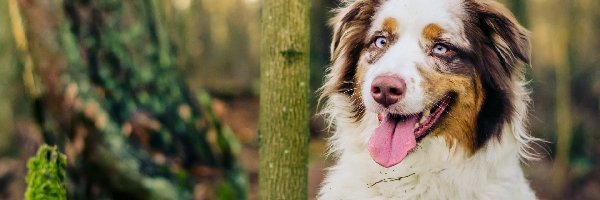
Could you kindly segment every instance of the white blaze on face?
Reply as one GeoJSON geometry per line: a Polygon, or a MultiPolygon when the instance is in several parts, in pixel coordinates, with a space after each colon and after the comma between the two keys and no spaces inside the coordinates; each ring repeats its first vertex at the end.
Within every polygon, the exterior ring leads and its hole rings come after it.
{"type": "Polygon", "coordinates": [[[375,16],[370,32],[370,38],[376,31],[381,31],[385,20],[389,18],[394,18],[397,26],[394,34],[397,37],[395,41],[378,60],[371,64],[363,61],[362,64],[367,66],[367,72],[365,76],[361,94],[368,111],[375,112],[381,111],[383,107],[373,100],[370,92],[372,83],[375,78],[382,75],[390,75],[402,77],[406,84],[406,91],[404,97],[397,103],[391,106],[389,111],[399,114],[412,114],[421,112],[432,102],[425,102],[427,93],[421,86],[421,82],[424,81],[417,67],[431,67],[428,63],[430,49],[424,49],[423,42],[423,29],[430,24],[437,24],[454,35],[460,35],[462,26],[460,17],[462,11],[461,0],[389,0],[382,5],[379,12],[375,16]]]}

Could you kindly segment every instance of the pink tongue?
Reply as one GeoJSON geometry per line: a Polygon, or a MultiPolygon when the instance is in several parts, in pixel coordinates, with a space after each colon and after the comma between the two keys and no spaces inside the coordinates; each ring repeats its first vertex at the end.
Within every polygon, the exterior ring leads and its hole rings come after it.
{"type": "Polygon", "coordinates": [[[416,138],[414,134],[414,126],[418,120],[418,116],[411,116],[411,117],[401,120],[390,119],[389,117],[383,117],[384,119],[369,140],[369,145],[368,149],[373,160],[382,166],[388,168],[401,162],[411,149],[412,150],[416,145],[416,138]]]}

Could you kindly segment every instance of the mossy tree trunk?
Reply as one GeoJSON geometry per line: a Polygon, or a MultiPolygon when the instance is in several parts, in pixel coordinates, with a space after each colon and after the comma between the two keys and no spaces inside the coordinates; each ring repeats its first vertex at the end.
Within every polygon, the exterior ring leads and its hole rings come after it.
{"type": "Polygon", "coordinates": [[[164,28],[163,5],[168,5],[162,0],[70,0],[56,1],[34,0],[23,1],[9,0],[13,5],[19,3],[13,24],[15,38],[20,46],[25,86],[29,88],[36,119],[43,131],[46,143],[59,145],[68,157],[69,196],[74,199],[103,198],[144,199],[191,199],[193,187],[209,192],[198,198],[222,198],[245,199],[244,178],[234,161],[235,144],[228,133],[208,109],[209,99],[201,95],[200,101],[186,87],[170,52],[173,48],[164,28]]]}
{"type": "Polygon", "coordinates": [[[261,27],[261,81],[259,134],[260,146],[259,153],[260,159],[259,182],[259,190],[261,199],[269,200],[274,199],[280,200],[287,199],[307,199],[307,172],[309,129],[309,112],[308,108],[309,80],[309,22],[310,0],[266,0],[262,2],[261,27]]]}

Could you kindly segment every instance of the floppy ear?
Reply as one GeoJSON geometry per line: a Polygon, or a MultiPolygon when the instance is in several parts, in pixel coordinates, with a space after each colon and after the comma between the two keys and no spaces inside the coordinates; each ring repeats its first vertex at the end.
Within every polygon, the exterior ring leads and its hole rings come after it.
{"type": "Polygon", "coordinates": [[[528,31],[519,24],[512,13],[508,9],[498,2],[489,0],[473,0],[471,4],[467,4],[467,10],[471,10],[471,17],[476,19],[478,26],[493,46],[495,51],[507,69],[506,70],[510,73],[519,63],[529,64],[530,60],[530,45],[528,31]]]}
{"type": "Polygon", "coordinates": [[[488,139],[494,136],[499,138],[501,129],[504,123],[508,122],[515,113],[514,103],[513,81],[521,79],[523,72],[524,64],[529,64],[530,60],[530,45],[528,37],[528,33],[516,20],[509,10],[502,5],[492,0],[465,0],[465,9],[467,13],[467,18],[464,22],[466,34],[472,49],[470,57],[473,58],[473,63],[481,81],[482,86],[485,92],[485,99],[478,116],[477,127],[478,133],[476,139],[476,147],[482,147],[488,139]]]}
{"type": "Polygon", "coordinates": [[[373,15],[375,14],[376,9],[379,5],[381,0],[357,0],[350,3],[344,7],[336,11],[336,15],[330,22],[333,28],[333,34],[330,53],[331,53],[331,66],[325,83],[323,87],[323,95],[327,95],[340,92],[350,95],[354,92],[353,81],[354,75],[356,71],[356,66],[361,52],[365,46],[365,36],[371,25],[373,15]]]}
{"type": "MultiPolygon", "coordinates": [[[[496,49],[505,61],[510,65],[516,64],[516,62],[520,61],[529,65],[530,59],[530,45],[528,31],[519,24],[511,13],[503,5],[498,7],[486,7],[488,8],[492,8],[489,13],[482,13],[486,24],[490,30],[490,36],[496,48],[496,49]]],[[[494,2],[492,3],[499,5],[498,3],[494,2]]]]}
{"type": "Polygon", "coordinates": [[[346,6],[335,11],[336,13],[335,17],[330,20],[330,23],[333,28],[333,36],[331,46],[331,62],[335,61],[335,58],[346,52],[345,50],[351,50],[344,48],[352,44],[355,45],[363,43],[362,39],[364,39],[365,35],[369,28],[372,21],[372,18],[375,12],[375,7],[379,5],[379,0],[358,0],[350,3],[346,6]]]}

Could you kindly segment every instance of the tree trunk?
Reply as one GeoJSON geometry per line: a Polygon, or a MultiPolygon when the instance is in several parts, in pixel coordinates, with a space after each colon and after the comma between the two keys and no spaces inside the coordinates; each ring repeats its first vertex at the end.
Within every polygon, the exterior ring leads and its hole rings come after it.
{"type": "Polygon", "coordinates": [[[271,200],[294,199],[307,199],[307,172],[309,129],[309,113],[308,109],[309,79],[309,22],[310,0],[266,0],[262,2],[261,31],[261,82],[259,135],[260,145],[259,154],[260,158],[259,189],[261,199],[271,200]]]}
{"type": "MultiPolygon", "coordinates": [[[[244,178],[234,161],[234,151],[230,135],[215,118],[208,107],[210,100],[201,96],[200,103],[187,88],[173,61],[170,50],[175,48],[168,39],[164,27],[163,6],[166,1],[154,0],[93,0],[89,1],[71,0],[57,1],[27,0],[18,1],[23,18],[24,26],[12,26],[22,30],[13,30],[18,44],[22,44],[25,84],[29,89],[35,117],[42,130],[46,143],[59,145],[68,157],[69,196],[74,199],[105,198],[144,199],[191,199],[193,188],[199,188],[203,191],[215,191],[194,198],[226,198],[245,199],[244,178]],[[29,62],[34,69],[28,70],[29,62]]],[[[18,0],[9,0],[13,5],[18,0]]]]}

